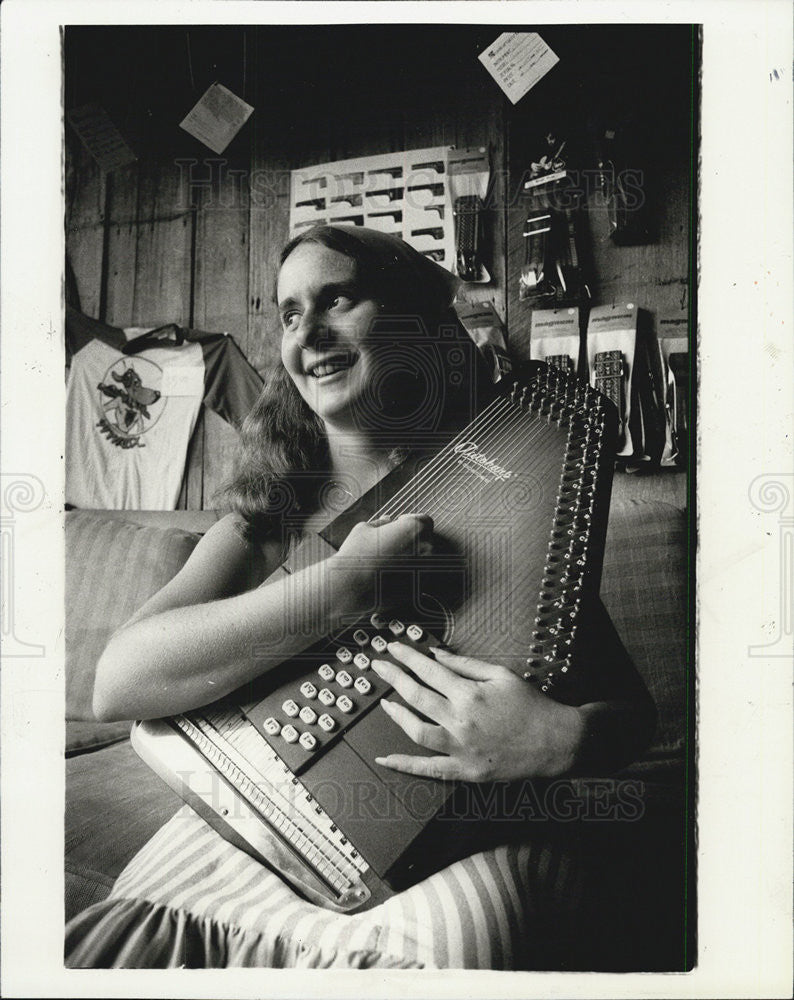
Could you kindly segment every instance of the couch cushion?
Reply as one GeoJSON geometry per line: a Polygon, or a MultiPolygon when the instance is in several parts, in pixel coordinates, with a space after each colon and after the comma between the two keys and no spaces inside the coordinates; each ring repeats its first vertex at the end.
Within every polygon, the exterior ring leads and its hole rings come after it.
{"type": "Polygon", "coordinates": [[[82,753],[91,752],[122,741],[129,737],[130,729],[130,721],[102,723],[97,721],[67,720],[66,725],[66,741],[65,752],[67,757],[82,753]]]}
{"type": "MultiPolygon", "coordinates": [[[[125,740],[96,752],[74,756],[66,761],[65,855],[67,919],[85,907],[106,897],[115,879],[130,859],[182,805],[180,798],[140,760],[129,741],[125,740]]],[[[124,724],[128,733],[130,724],[124,724]]]]}
{"type": "Polygon", "coordinates": [[[199,534],[175,528],[148,527],[102,516],[94,511],[77,511],[66,513],[66,609],[65,624],[66,708],[67,720],[93,720],[92,701],[96,664],[111,634],[179,571],[199,540],[199,534]]]}
{"type": "Polygon", "coordinates": [[[689,678],[687,600],[688,574],[686,515],[680,508],[658,501],[624,500],[611,508],[602,582],[601,596],[626,647],[656,703],[658,714],[657,731],[651,747],[626,773],[650,781],[682,786],[686,752],[686,721],[690,688],[689,678]]]}

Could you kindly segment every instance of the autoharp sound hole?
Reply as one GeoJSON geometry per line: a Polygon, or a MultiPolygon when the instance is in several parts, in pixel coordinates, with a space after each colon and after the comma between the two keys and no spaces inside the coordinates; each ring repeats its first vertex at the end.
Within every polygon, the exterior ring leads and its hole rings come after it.
{"type": "Polygon", "coordinates": [[[451,645],[455,626],[455,620],[453,611],[434,595],[421,591],[420,596],[420,607],[415,609],[418,624],[438,638],[445,645],[451,645]]]}

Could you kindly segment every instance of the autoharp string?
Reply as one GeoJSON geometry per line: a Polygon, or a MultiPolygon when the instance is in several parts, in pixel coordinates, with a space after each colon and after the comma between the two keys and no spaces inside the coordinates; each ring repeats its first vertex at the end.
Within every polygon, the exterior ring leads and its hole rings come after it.
{"type": "MultiPolygon", "coordinates": [[[[454,446],[468,437],[476,437],[478,446],[494,461],[504,466],[510,464],[511,459],[529,447],[537,448],[533,458],[533,468],[544,469],[548,467],[549,454],[556,458],[559,449],[553,436],[543,435],[549,421],[542,415],[515,404],[512,400],[503,398],[496,401],[449,442],[426,468],[394,495],[374,517],[402,512],[428,510],[434,512],[434,528],[438,531],[455,519],[456,512],[453,508],[446,517],[435,510],[440,491],[458,486],[466,486],[471,494],[471,476],[456,459],[454,446]]],[[[518,571],[515,583],[518,588],[535,573],[528,566],[525,573],[518,571]]],[[[523,501],[538,504],[540,498],[532,495],[531,489],[523,501]]]]}
{"type": "Polygon", "coordinates": [[[459,432],[428,464],[388,501],[380,511],[374,515],[372,519],[388,514],[403,512],[402,503],[407,500],[415,504],[417,488],[426,485],[431,488],[436,486],[445,469],[454,459],[454,447],[468,436],[480,433],[499,419],[500,414],[509,408],[509,403],[502,398],[491,403],[483,413],[459,432]]]}
{"type": "Polygon", "coordinates": [[[500,411],[505,412],[509,405],[503,400],[498,400],[493,413],[486,412],[462,430],[415,476],[384,506],[384,513],[393,514],[405,511],[407,502],[414,510],[421,497],[430,498],[438,495],[441,486],[451,467],[456,464],[454,447],[468,437],[485,433],[500,421],[500,411]]]}
{"type": "MultiPolygon", "coordinates": [[[[413,509],[426,509],[429,503],[432,507],[439,496],[454,496],[455,486],[471,485],[471,477],[456,458],[453,441],[445,449],[433,468],[424,475],[419,475],[396,496],[398,503],[390,506],[390,511],[401,507],[409,496],[413,509]]],[[[526,430],[519,427],[526,415],[507,403],[490,419],[478,427],[476,423],[467,427],[459,438],[479,437],[478,447],[484,449],[492,460],[508,460],[514,449],[510,446],[514,440],[525,446],[534,438],[534,434],[528,435],[526,430]],[[513,435],[509,433],[511,427],[517,429],[513,435]]],[[[435,525],[440,528],[446,520],[440,516],[435,525]]]]}
{"type": "MultiPolygon", "coordinates": [[[[515,457],[530,448],[535,448],[534,464],[544,468],[545,451],[554,450],[554,441],[547,442],[538,448],[543,422],[535,415],[519,412],[507,427],[507,432],[501,436],[493,435],[478,444],[491,460],[504,467],[509,467],[515,457]],[[530,427],[523,426],[529,421],[530,427]]],[[[456,467],[453,471],[452,487],[441,487],[465,492],[478,487],[478,482],[472,483],[470,474],[462,465],[455,463],[456,467]]],[[[525,480],[518,479],[516,483],[517,490],[511,481],[504,481],[502,485],[506,494],[515,489],[513,496],[513,504],[521,495],[521,490],[531,487],[526,500],[532,500],[531,485],[525,480]]],[[[435,527],[440,530],[455,519],[456,510],[450,509],[436,519],[435,527]]]]}
{"type": "MultiPolygon", "coordinates": [[[[477,446],[491,461],[508,468],[514,455],[533,446],[537,435],[537,426],[526,427],[527,420],[533,420],[525,413],[515,411],[497,426],[489,428],[489,434],[477,442],[477,446]]],[[[462,463],[455,461],[454,452],[452,456],[453,467],[435,484],[435,489],[443,496],[454,498],[460,495],[464,501],[481,485],[477,480],[472,481],[471,472],[462,463]]],[[[455,519],[456,511],[453,505],[446,504],[435,523],[439,530],[455,519]]],[[[512,484],[503,480],[503,489],[510,489],[512,484]]]]}
{"type": "MultiPolygon", "coordinates": [[[[479,437],[478,447],[486,451],[490,459],[500,464],[506,463],[522,449],[535,444],[542,431],[543,422],[536,415],[526,411],[505,399],[500,399],[485,410],[482,415],[464,429],[416,476],[392,497],[374,517],[405,511],[405,502],[409,501],[413,510],[422,509],[433,499],[445,491],[451,491],[469,481],[470,477],[456,458],[455,445],[468,437],[479,437]],[[534,424],[529,429],[525,425],[528,419],[534,424]]],[[[443,516],[436,524],[440,528],[445,520],[443,516]]]]}

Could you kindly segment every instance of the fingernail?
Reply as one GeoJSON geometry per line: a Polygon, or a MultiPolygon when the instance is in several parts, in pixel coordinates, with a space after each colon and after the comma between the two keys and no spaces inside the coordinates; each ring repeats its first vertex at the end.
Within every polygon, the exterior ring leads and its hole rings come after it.
{"type": "Polygon", "coordinates": [[[387,665],[385,661],[378,660],[374,658],[371,662],[373,669],[378,670],[387,665]]]}
{"type": "Polygon", "coordinates": [[[391,649],[393,647],[403,648],[403,643],[398,640],[393,640],[387,643],[387,648],[391,649]]]}
{"type": "Polygon", "coordinates": [[[388,711],[388,710],[392,708],[391,702],[384,698],[382,698],[380,702],[381,707],[388,711]]]}
{"type": "Polygon", "coordinates": [[[385,765],[386,763],[387,758],[381,757],[376,757],[374,759],[376,763],[381,765],[385,765]]]}

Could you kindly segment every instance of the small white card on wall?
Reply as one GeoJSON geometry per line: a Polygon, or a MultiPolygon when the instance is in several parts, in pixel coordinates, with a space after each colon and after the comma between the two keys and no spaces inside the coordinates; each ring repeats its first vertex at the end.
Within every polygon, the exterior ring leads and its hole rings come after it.
{"type": "Polygon", "coordinates": [[[204,371],[203,366],[191,365],[193,366],[169,366],[164,369],[160,389],[162,395],[167,397],[182,396],[202,396],[204,392],[204,371]]]}
{"type": "Polygon", "coordinates": [[[537,33],[521,32],[507,32],[501,34],[486,50],[479,55],[479,59],[514,105],[559,61],[558,57],[537,33]]]}
{"type": "Polygon", "coordinates": [[[179,125],[218,155],[222,153],[237,134],[255,109],[221,84],[213,83],[179,125]]]}
{"type": "Polygon", "coordinates": [[[104,173],[136,161],[137,157],[104,109],[96,104],[90,104],[68,111],[67,118],[84,145],[104,173]]]}

